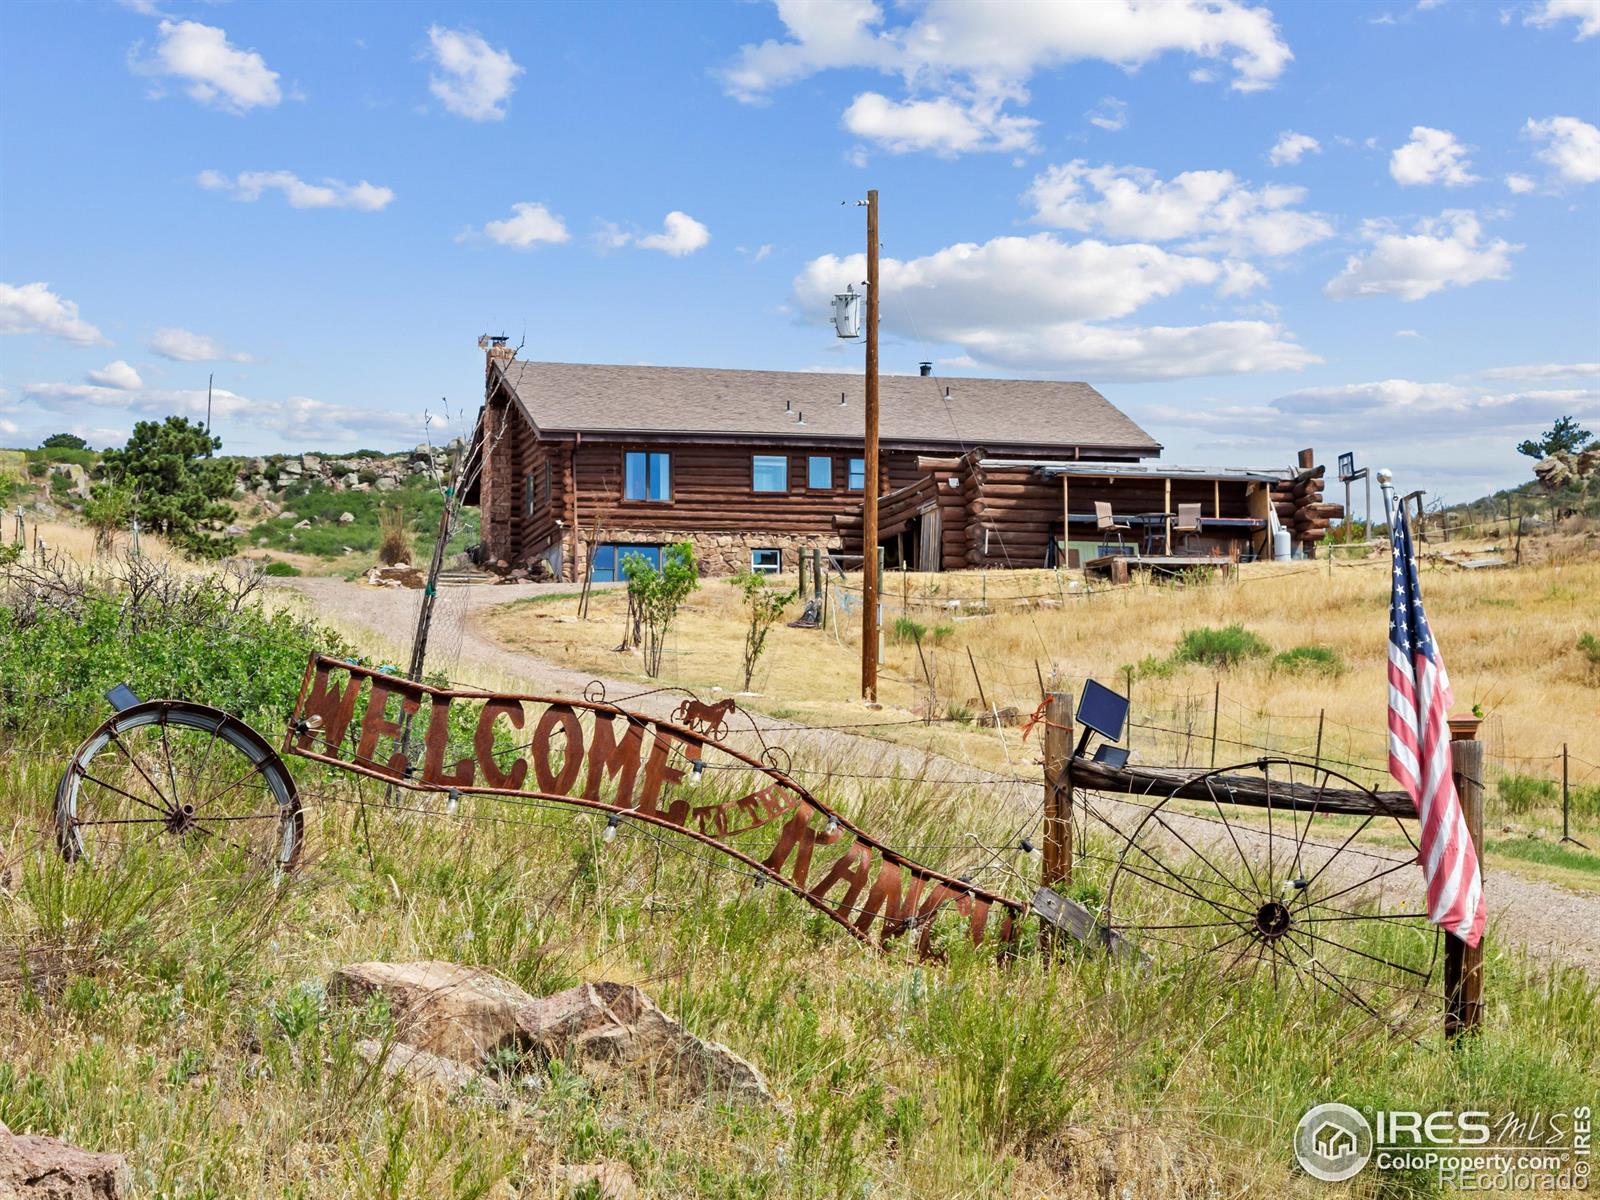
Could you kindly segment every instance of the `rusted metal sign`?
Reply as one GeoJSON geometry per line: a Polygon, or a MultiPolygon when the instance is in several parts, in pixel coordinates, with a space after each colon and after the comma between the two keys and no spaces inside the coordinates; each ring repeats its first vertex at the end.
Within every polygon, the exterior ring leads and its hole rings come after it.
{"type": "Polygon", "coordinates": [[[328,656],[312,656],[284,740],[284,751],[410,789],[540,799],[621,814],[705,842],[795,893],[861,938],[879,944],[912,931],[924,956],[934,953],[935,922],[957,918],[972,941],[1014,941],[1027,906],[907,859],[866,834],[820,801],[779,766],[781,752],[767,751],[765,762],[722,744],[734,706],[684,702],[669,721],[625,710],[597,696],[580,700],[429,686],[328,656]],[[460,756],[469,728],[471,753],[460,756]]]}

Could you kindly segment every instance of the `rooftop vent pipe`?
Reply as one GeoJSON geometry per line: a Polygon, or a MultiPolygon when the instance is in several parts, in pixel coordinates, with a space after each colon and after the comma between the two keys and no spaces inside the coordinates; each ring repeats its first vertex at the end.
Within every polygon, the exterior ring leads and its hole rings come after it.
{"type": "Polygon", "coordinates": [[[925,377],[931,376],[933,363],[930,361],[919,362],[920,375],[925,377]]]}

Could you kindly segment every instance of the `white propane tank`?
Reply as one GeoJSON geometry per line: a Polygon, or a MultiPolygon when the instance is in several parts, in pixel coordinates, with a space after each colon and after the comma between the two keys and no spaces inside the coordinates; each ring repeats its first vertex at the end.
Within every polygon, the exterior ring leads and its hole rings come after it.
{"type": "Polygon", "coordinates": [[[1276,530],[1273,537],[1273,556],[1275,560],[1287,560],[1291,558],[1292,550],[1291,532],[1280,525],[1276,530]]]}

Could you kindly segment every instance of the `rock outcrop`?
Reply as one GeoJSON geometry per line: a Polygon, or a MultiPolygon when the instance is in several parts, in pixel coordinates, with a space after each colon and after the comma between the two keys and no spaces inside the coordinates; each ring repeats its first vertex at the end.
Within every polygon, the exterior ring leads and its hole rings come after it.
{"type": "Polygon", "coordinates": [[[329,996],[360,1003],[377,994],[388,1000],[399,1044],[432,1058],[397,1057],[396,1069],[459,1088],[472,1081],[431,1060],[446,1060],[474,1070],[509,1049],[514,1057],[533,1056],[541,1060],[561,1059],[593,1079],[640,1075],[670,1082],[687,1093],[740,1102],[771,1103],[774,1099],[760,1070],[728,1047],[694,1036],[635,985],[606,981],[587,983],[541,998],[484,971],[438,960],[403,963],[366,962],[341,967],[329,979],[329,996]]]}
{"type": "Polygon", "coordinates": [[[35,1135],[14,1135],[0,1123],[0,1198],[23,1200],[121,1200],[129,1194],[131,1177],[126,1158],[120,1154],[87,1151],[55,1137],[35,1135]]]}

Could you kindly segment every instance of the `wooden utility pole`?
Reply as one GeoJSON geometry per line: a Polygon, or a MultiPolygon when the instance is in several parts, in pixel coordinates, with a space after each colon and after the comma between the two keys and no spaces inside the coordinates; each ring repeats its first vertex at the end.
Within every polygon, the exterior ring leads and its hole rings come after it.
{"type": "MultiPolygon", "coordinates": [[[[1447,931],[1444,936],[1445,1034],[1451,1038],[1475,1031],[1481,1023],[1483,1004],[1483,941],[1473,948],[1447,931]]],[[[1483,743],[1477,739],[1477,724],[1473,721],[1469,730],[1462,721],[1462,728],[1452,728],[1451,757],[1454,780],[1471,840],[1479,859],[1480,878],[1483,874],[1481,849],[1483,842],[1483,743]]]]}
{"type": "Polygon", "coordinates": [[[867,277],[865,381],[865,490],[863,510],[863,591],[862,696],[869,703],[876,703],[879,629],[878,599],[879,429],[879,385],[878,333],[879,289],[878,191],[873,189],[867,192],[867,277]]]}

